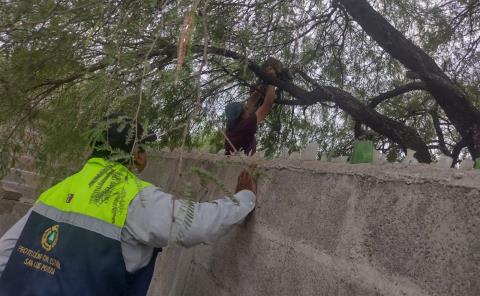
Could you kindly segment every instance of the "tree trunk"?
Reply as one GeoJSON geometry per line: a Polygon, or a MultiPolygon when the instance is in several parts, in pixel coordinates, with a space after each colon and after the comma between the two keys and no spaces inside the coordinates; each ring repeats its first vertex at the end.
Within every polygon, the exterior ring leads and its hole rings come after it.
{"type": "Polygon", "coordinates": [[[426,163],[431,163],[431,157],[428,148],[423,140],[414,129],[379,113],[372,108],[366,105],[349,93],[338,88],[329,86],[325,87],[318,85],[316,89],[309,92],[300,88],[289,82],[267,76],[260,69],[256,64],[250,62],[249,67],[258,77],[267,82],[287,91],[293,96],[298,99],[298,103],[304,105],[311,105],[321,101],[330,101],[335,103],[344,111],[350,115],[356,120],[365,124],[375,131],[385,136],[394,142],[397,143],[405,150],[409,148],[416,151],[416,157],[419,162],[426,163]]]}
{"type": "Polygon", "coordinates": [[[370,127],[373,130],[385,136],[394,142],[399,144],[405,151],[408,148],[416,151],[415,157],[419,162],[426,163],[431,163],[431,157],[428,149],[424,141],[418,134],[416,130],[386,116],[379,113],[372,108],[365,105],[349,93],[334,87],[325,87],[323,91],[318,89],[315,92],[320,96],[330,96],[330,100],[334,102],[343,110],[352,116],[355,120],[363,123],[370,127]]]}
{"type": "MultiPolygon", "coordinates": [[[[288,92],[299,101],[293,102],[298,105],[312,105],[322,101],[329,101],[334,102],[343,110],[350,115],[356,120],[365,124],[375,131],[385,136],[394,142],[399,144],[403,149],[409,148],[417,152],[415,156],[419,162],[426,163],[431,163],[431,157],[428,148],[423,140],[413,128],[409,127],[402,123],[387,117],[379,113],[372,108],[364,104],[352,95],[338,88],[332,87],[325,87],[318,85],[316,89],[312,91],[308,91],[290,82],[268,76],[260,68],[257,64],[247,59],[249,69],[253,71],[257,76],[266,82],[288,92]]],[[[225,49],[213,47],[209,47],[208,52],[216,55],[220,55],[238,60],[245,60],[245,57],[233,51],[225,49]]],[[[193,50],[198,51],[203,50],[202,46],[192,46],[193,50]]]]}
{"type": "Polygon", "coordinates": [[[480,111],[476,109],[463,91],[451,81],[451,80],[440,68],[433,59],[396,29],[365,0],[338,0],[348,12],[360,25],[365,31],[372,38],[387,52],[394,58],[398,60],[407,68],[417,73],[437,102],[443,109],[448,117],[459,132],[466,141],[473,158],[480,157],[480,143],[476,143],[474,135],[480,132],[480,111]]]}

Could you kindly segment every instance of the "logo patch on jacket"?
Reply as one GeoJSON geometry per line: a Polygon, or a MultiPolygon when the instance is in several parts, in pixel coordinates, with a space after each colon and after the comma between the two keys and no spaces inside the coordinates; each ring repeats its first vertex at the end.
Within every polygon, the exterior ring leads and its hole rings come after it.
{"type": "Polygon", "coordinates": [[[41,244],[43,248],[47,251],[49,251],[53,249],[56,245],[58,241],[59,231],[59,225],[55,225],[51,227],[47,229],[46,229],[42,236],[41,244]]]}
{"type": "Polygon", "coordinates": [[[70,193],[67,195],[66,203],[71,203],[74,197],[74,194],[70,193]]]}

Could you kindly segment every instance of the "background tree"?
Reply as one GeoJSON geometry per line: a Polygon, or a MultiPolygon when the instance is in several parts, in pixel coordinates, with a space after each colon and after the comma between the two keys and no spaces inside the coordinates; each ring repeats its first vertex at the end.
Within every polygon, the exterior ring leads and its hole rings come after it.
{"type": "Polygon", "coordinates": [[[227,102],[246,98],[251,84],[262,75],[256,66],[270,55],[281,59],[294,75],[293,82],[270,81],[286,91],[259,131],[259,146],[270,155],[275,155],[284,147],[294,152],[310,141],[318,141],[323,152],[348,154],[356,136],[366,132],[374,138],[377,148],[398,160],[406,148],[415,149],[419,161],[428,162],[440,152],[454,157],[454,162],[465,156],[465,146],[473,157],[479,156],[477,140],[479,79],[480,6],[477,1],[395,1],[274,1],[112,1],[86,1],[18,1],[0,3],[0,166],[4,173],[19,152],[30,154],[47,164],[55,160],[68,166],[82,162],[88,150],[88,131],[104,114],[120,110],[152,126],[161,137],[158,147],[201,146],[211,139],[222,140],[218,135],[224,127],[222,113],[227,102]]]}

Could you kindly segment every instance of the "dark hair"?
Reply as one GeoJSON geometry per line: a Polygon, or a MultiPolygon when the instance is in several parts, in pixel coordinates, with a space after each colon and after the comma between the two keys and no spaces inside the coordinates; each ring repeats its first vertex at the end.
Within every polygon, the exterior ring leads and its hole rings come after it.
{"type": "MultiPolygon", "coordinates": [[[[289,69],[284,67],[282,62],[273,57],[269,57],[261,66],[262,70],[265,70],[268,66],[272,67],[275,71],[276,75],[278,79],[284,81],[289,82],[293,80],[293,75],[289,69]]],[[[276,91],[276,95],[278,100],[282,100],[283,96],[283,90],[279,88],[276,91]]],[[[256,108],[260,107],[263,103],[265,93],[263,96],[257,103],[256,108]]],[[[262,83],[262,81],[258,79],[257,84],[257,85],[262,83]]]]}
{"type": "Polygon", "coordinates": [[[115,161],[128,166],[132,161],[132,157],[131,153],[135,145],[142,144],[148,141],[154,141],[157,137],[141,138],[144,130],[142,125],[137,122],[135,127],[135,120],[119,113],[113,113],[104,118],[104,120],[96,126],[97,131],[96,135],[92,140],[92,144],[93,150],[90,157],[98,157],[115,161]]]}
{"type": "Polygon", "coordinates": [[[275,71],[277,75],[283,70],[283,66],[282,62],[277,59],[273,57],[268,57],[267,60],[262,63],[261,67],[264,71],[268,66],[272,67],[275,71]]]}

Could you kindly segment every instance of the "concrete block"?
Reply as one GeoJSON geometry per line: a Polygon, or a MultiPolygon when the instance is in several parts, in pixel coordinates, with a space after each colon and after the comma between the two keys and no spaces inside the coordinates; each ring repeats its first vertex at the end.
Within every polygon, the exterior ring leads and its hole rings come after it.
{"type": "MultiPolygon", "coordinates": [[[[210,274],[204,267],[193,262],[191,268],[185,281],[185,285],[181,293],[173,294],[172,295],[184,296],[188,295],[203,296],[213,296],[211,295],[219,296],[246,295],[242,291],[236,290],[225,290],[221,282],[210,274]]],[[[166,294],[156,294],[159,295],[168,295],[166,294]]]]}
{"type": "Polygon", "coordinates": [[[255,217],[259,223],[272,227],[285,235],[297,240],[305,240],[322,249],[333,251],[336,247],[342,227],[347,207],[347,200],[355,189],[351,184],[351,179],[347,176],[338,180],[328,175],[308,175],[301,172],[283,171],[276,172],[267,171],[272,177],[271,181],[259,186],[259,200],[260,208],[256,210],[255,217]]]}
{"type": "Polygon", "coordinates": [[[230,233],[213,246],[213,251],[209,272],[223,290],[236,291],[233,295],[257,295],[261,296],[274,295],[278,295],[281,282],[281,275],[283,271],[285,258],[288,248],[283,245],[279,242],[270,240],[257,232],[239,227],[230,233]]]}
{"type": "Polygon", "coordinates": [[[21,203],[16,201],[0,199],[0,237],[14,224],[23,216],[27,213],[31,206],[32,205],[21,203]]]}
{"type": "MultiPolygon", "coordinates": [[[[172,263],[157,271],[156,281],[175,289],[155,289],[161,295],[423,295],[479,295],[480,238],[480,176],[474,171],[463,171],[460,179],[454,171],[420,164],[415,166],[386,164],[381,166],[341,164],[295,160],[277,159],[263,165],[263,177],[258,183],[258,207],[247,221],[212,246],[195,247],[192,256],[165,256],[172,263]]],[[[246,165],[242,159],[185,155],[183,169],[199,166],[217,175],[227,188],[234,188],[239,171],[246,165]]],[[[157,170],[169,174],[176,169],[175,153],[160,157],[157,170]]],[[[202,199],[215,199],[222,192],[208,185],[202,199]]],[[[184,174],[184,178],[189,181],[200,191],[200,183],[192,175],[184,174]]],[[[170,179],[159,172],[159,180],[170,179]]],[[[169,180],[165,189],[169,191],[173,183],[169,180]]]]}
{"type": "Polygon", "coordinates": [[[28,184],[24,184],[18,183],[14,181],[0,180],[0,187],[2,187],[4,191],[16,192],[21,195],[22,200],[28,201],[28,202],[32,203],[37,199],[38,195],[38,194],[37,190],[33,187],[29,186],[28,184]]]}
{"type": "Polygon", "coordinates": [[[192,265],[193,249],[186,249],[173,246],[169,246],[162,251],[158,256],[155,268],[155,273],[152,279],[148,294],[149,296],[160,295],[184,295],[182,292],[187,282],[185,281],[188,276],[192,265]]]}
{"type": "Polygon", "coordinates": [[[0,199],[8,200],[17,201],[22,197],[22,194],[20,192],[12,190],[7,190],[1,186],[0,187],[0,199]]]}
{"type": "Polygon", "coordinates": [[[369,259],[373,264],[377,264],[393,275],[397,275],[412,279],[412,281],[433,295],[477,295],[480,291],[480,244],[478,239],[480,235],[480,196],[477,190],[454,188],[445,188],[429,184],[413,184],[408,186],[399,184],[384,184],[371,186],[366,197],[363,201],[366,213],[365,246],[369,259]]]}
{"type": "MultiPolygon", "coordinates": [[[[243,296],[248,295],[438,295],[442,296],[459,295],[475,296],[480,294],[480,174],[474,170],[456,171],[427,165],[387,164],[380,166],[365,164],[355,165],[297,160],[277,159],[262,163],[262,176],[258,183],[258,203],[254,213],[213,245],[195,247],[190,249],[168,248],[159,256],[149,294],[174,296],[197,295],[243,296]]],[[[143,175],[148,180],[177,196],[181,196],[184,182],[190,182],[199,201],[216,199],[225,195],[220,186],[233,190],[240,171],[254,161],[247,157],[227,157],[218,155],[183,153],[182,175],[178,177],[178,154],[172,151],[150,156],[150,163],[143,175]],[[199,167],[209,172],[222,186],[210,182],[203,182],[190,170],[194,167],[199,167]]],[[[2,234],[28,210],[29,206],[14,200],[0,200],[0,234],[2,234]]]]}
{"type": "Polygon", "coordinates": [[[332,295],[343,296],[349,296],[353,295],[360,296],[373,296],[382,295],[377,288],[364,284],[350,276],[346,275],[347,271],[339,270],[338,266],[334,266],[335,262],[330,262],[330,256],[324,256],[326,258],[315,258],[323,256],[320,254],[311,254],[299,252],[293,248],[287,253],[283,271],[279,282],[280,286],[280,291],[277,295],[328,296],[332,295]]]}

